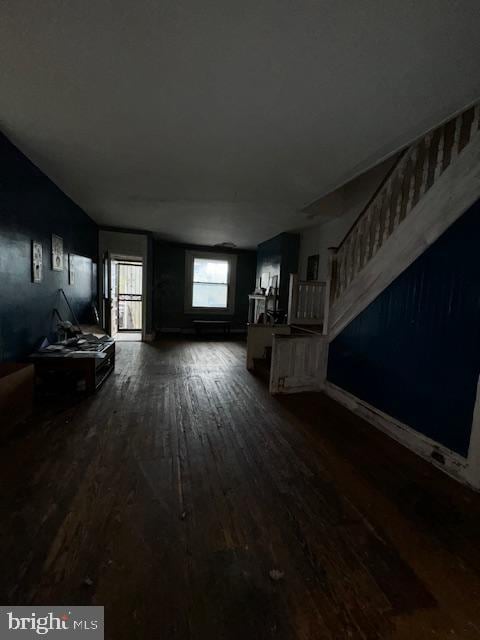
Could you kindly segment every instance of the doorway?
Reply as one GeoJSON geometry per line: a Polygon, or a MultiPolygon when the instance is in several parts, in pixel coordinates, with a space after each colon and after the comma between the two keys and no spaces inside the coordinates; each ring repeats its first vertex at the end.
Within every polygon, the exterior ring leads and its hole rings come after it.
{"type": "Polygon", "coordinates": [[[143,328],[143,265],[142,260],[112,257],[111,262],[111,288],[110,292],[111,306],[111,335],[118,341],[141,341],[143,328]]]}

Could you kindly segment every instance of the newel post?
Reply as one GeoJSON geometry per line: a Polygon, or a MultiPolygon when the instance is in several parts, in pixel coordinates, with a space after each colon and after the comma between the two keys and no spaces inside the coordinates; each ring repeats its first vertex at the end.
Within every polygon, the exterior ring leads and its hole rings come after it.
{"type": "Polygon", "coordinates": [[[329,325],[329,316],[330,308],[335,289],[336,267],[336,263],[337,247],[328,247],[328,274],[326,283],[324,307],[323,331],[323,335],[328,335],[329,325]]]}
{"type": "Polygon", "coordinates": [[[288,307],[287,318],[287,324],[294,322],[297,316],[298,294],[298,274],[290,274],[289,291],[288,307]]]}

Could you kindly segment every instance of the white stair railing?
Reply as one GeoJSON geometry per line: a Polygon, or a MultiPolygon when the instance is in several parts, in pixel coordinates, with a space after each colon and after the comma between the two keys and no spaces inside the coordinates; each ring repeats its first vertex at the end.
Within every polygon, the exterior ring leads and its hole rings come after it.
{"type": "Polygon", "coordinates": [[[289,298],[287,320],[288,325],[296,324],[299,325],[315,325],[324,327],[325,323],[326,299],[327,282],[321,281],[300,281],[297,274],[290,274],[289,298]]]}
{"type": "Polygon", "coordinates": [[[392,169],[387,175],[340,244],[333,253],[330,297],[332,304],[336,302],[402,222],[415,210],[417,205],[449,166],[468,145],[480,128],[480,105],[477,104],[428,133],[403,152],[392,169]]]}

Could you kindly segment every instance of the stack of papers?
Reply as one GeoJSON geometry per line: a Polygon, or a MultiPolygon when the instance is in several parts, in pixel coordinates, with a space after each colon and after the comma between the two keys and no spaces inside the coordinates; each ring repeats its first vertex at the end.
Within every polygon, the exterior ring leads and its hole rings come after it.
{"type": "Polygon", "coordinates": [[[33,355],[38,356],[72,357],[79,358],[85,357],[104,358],[107,356],[102,351],[106,343],[112,343],[113,339],[105,335],[99,338],[93,334],[81,334],[80,336],[71,339],[53,344],[48,344],[46,338],[42,343],[41,348],[33,355]]]}

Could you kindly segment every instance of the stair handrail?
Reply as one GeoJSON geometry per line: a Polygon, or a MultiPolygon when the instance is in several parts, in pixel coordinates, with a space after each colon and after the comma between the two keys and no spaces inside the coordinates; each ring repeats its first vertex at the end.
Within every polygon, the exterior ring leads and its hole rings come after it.
{"type": "Polygon", "coordinates": [[[338,252],[344,244],[359,222],[363,217],[377,197],[397,169],[410,147],[407,147],[401,151],[393,164],[382,179],[378,186],[351,225],[341,241],[334,249],[338,252]]]}
{"type": "Polygon", "coordinates": [[[477,103],[427,133],[402,151],[343,238],[341,242],[331,253],[329,281],[329,300],[332,305],[383,244],[416,206],[419,201],[448,167],[460,152],[466,147],[480,127],[480,104],[477,103]]]}

